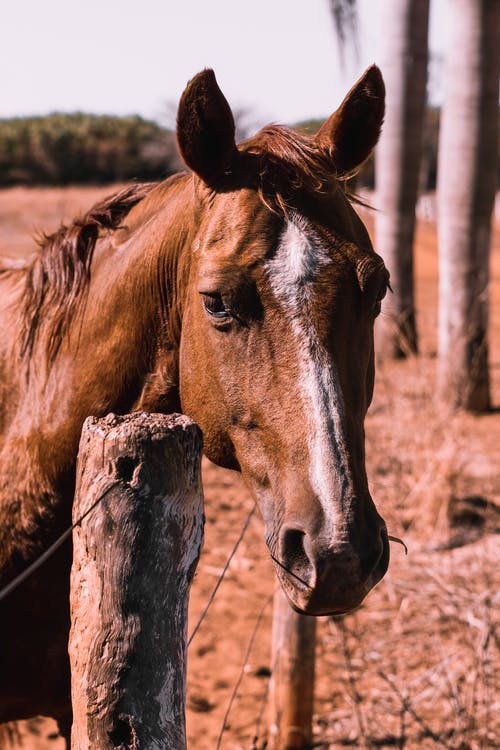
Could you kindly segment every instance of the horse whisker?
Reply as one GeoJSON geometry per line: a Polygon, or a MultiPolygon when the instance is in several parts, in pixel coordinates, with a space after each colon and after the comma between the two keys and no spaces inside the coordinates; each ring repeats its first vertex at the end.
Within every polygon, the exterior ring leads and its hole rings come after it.
{"type": "Polygon", "coordinates": [[[404,541],[397,537],[390,535],[388,535],[388,539],[391,541],[396,542],[402,545],[404,549],[405,553],[405,555],[408,555],[408,548],[404,541]]]}
{"type": "Polygon", "coordinates": [[[296,574],[294,573],[277,558],[270,552],[270,556],[273,561],[284,570],[291,576],[293,577],[301,583],[308,588],[312,590],[313,587],[311,586],[305,581],[296,574]]]}

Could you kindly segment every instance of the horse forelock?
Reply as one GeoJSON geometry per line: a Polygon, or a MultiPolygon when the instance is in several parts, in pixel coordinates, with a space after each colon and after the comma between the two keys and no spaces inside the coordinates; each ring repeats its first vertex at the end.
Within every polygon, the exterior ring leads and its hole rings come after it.
{"type": "Polygon", "coordinates": [[[100,234],[116,230],[132,208],[151,192],[156,183],[145,183],[129,186],[96,204],[85,214],[68,225],[63,225],[53,234],[41,236],[38,241],[39,252],[26,270],[25,285],[23,300],[21,338],[21,354],[29,360],[43,320],[45,339],[45,353],[48,361],[52,362],[56,355],[73,316],[88,287],[93,253],[100,234]]]}
{"type": "Polygon", "coordinates": [[[281,125],[271,125],[264,128],[252,138],[239,145],[240,155],[254,161],[258,188],[264,201],[285,214],[292,195],[302,191],[306,193],[325,193],[336,179],[335,169],[331,158],[313,138],[281,125]]]}

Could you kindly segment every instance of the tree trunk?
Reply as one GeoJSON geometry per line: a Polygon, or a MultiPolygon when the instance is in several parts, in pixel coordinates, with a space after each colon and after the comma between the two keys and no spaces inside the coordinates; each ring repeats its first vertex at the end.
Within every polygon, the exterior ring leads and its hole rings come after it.
{"type": "Polygon", "coordinates": [[[71,576],[71,628],[69,647],[71,666],[73,714],[72,750],[107,750],[126,748],[185,750],[186,637],[188,593],[200,552],[203,535],[203,501],[200,473],[202,441],[200,429],[186,416],[136,413],[124,416],[109,415],[103,419],[88,418],[83,426],[77,469],[77,484],[73,513],[74,554],[71,576]]]}
{"type": "Polygon", "coordinates": [[[488,366],[488,342],[489,260],[492,211],[496,186],[500,49],[500,0],[454,0],[448,3],[448,35],[446,55],[445,98],[442,111],[438,166],[439,312],[438,363],[438,395],[452,408],[463,408],[473,411],[487,411],[490,407],[490,390],[488,366]]]}
{"type": "Polygon", "coordinates": [[[415,315],[413,271],[413,249],[415,222],[415,213],[421,156],[423,123],[425,111],[428,51],[427,41],[429,9],[429,0],[385,0],[380,4],[381,28],[379,51],[379,61],[386,85],[386,115],[380,141],[375,154],[375,166],[377,197],[376,232],[376,248],[383,256],[391,274],[391,283],[394,293],[388,297],[377,325],[377,348],[384,357],[399,358],[418,351],[415,315]]]}

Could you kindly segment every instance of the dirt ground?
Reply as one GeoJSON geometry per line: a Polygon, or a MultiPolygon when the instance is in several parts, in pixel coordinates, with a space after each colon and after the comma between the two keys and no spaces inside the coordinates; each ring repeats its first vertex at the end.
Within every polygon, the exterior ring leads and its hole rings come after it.
{"type": "MultiPolygon", "coordinates": [[[[344,747],[473,750],[498,747],[500,741],[499,642],[500,421],[500,225],[496,225],[492,258],[491,367],[494,412],[485,416],[443,414],[434,398],[437,303],[436,227],[432,222],[419,222],[416,246],[416,286],[421,356],[400,363],[379,362],[375,395],[367,420],[367,465],[372,493],[392,535],[403,538],[409,549],[407,557],[401,545],[393,544],[390,571],[357,611],[342,618],[320,618],[318,623],[317,670],[314,729],[315,747],[329,749],[344,747]]],[[[271,606],[266,606],[249,655],[247,651],[259,614],[275,586],[273,569],[262,538],[262,522],[254,515],[205,621],[190,647],[187,709],[188,747],[198,750],[224,750],[254,750],[265,747],[270,654],[271,606]],[[227,706],[239,677],[240,684],[220,739],[227,706]]],[[[252,502],[238,475],[205,463],[206,540],[191,595],[190,628],[196,623],[251,510],[252,502]]],[[[33,247],[30,238],[34,231],[52,229],[111,190],[107,188],[11,189],[0,192],[0,254],[24,255],[33,247]]],[[[37,718],[19,727],[25,750],[59,750],[63,745],[51,721],[37,718]]]]}

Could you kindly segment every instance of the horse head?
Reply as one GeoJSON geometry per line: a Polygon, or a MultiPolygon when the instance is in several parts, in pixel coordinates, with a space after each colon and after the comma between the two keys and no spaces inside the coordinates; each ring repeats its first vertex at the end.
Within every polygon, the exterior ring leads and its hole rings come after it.
{"type": "Polygon", "coordinates": [[[179,356],[180,397],[183,410],[203,428],[206,454],[216,463],[241,472],[263,515],[267,543],[279,580],[294,609],[313,615],[340,613],[357,606],[386,572],[389,556],[386,527],[371,498],[365,470],[364,418],[372,397],[374,378],[373,326],[388,285],[388,274],[380,257],[374,252],[367,232],[343,190],[342,181],[369,156],[378,139],[384,112],[384,83],[377,67],[369,68],[313,138],[273,125],[237,147],[233,116],[211,70],[200,73],[189,83],[179,104],[177,137],[183,158],[192,171],[196,221],[182,321],[179,356]]]}

